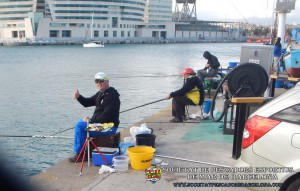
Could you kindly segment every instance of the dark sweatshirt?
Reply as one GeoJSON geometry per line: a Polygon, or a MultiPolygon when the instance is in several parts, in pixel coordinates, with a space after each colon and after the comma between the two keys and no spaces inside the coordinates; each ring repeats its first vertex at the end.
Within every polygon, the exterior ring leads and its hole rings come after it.
{"type": "MultiPolygon", "coordinates": [[[[210,53],[211,52],[205,51],[203,55],[203,57],[207,59],[207,64],[209,64],[211,68],[212,67],[214,69],[218,69],[220,66],[220,64],[216,56],[215,56],[210,53]]],[[[207,69],[207,67],[203,68],[206,69],[207,69]]]]}
{"type": "Polygon", "coordinates": [[[178,90],[171,93],[170,96],[172,97],[181,96],[185,96],[188,92],[192,91],[196,86],[200,94],[200,101],[198,105],[202,105],[204,100],[204,96],[205,96],[203,85],[200,79],[196,76],[192,76],[192,77],[186,79],[186,81],[183,85],[181,89],[178,90]]]}
{"type": "Polygon", "coordinates": [[[94,113],[92,117],[89,122],[92,123],[106,123],[113,122],[115,127],[118,127],[119,123],[119,119],[120,101],[119,96],[120,96],[116,89],[112,88],[114,87],[109,87],[108,89],[103,92],[103,93],[99,91],[93,96],[89,98],[86,98],[81,95],[77,99],[79,103],[85,107],[97,106],[96,107],[94,113]]]}

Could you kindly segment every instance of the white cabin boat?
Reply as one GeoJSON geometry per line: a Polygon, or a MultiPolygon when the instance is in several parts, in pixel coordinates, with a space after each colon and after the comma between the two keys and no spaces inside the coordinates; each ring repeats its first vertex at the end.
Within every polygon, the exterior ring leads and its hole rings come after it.
{"type": "Polygon", "coordinates": [[[90,41],[92,42],[85,43],[84,42],[83,47],[94,48],[100,47],[104,47],[104,43],[101,41],[90,41]]]}

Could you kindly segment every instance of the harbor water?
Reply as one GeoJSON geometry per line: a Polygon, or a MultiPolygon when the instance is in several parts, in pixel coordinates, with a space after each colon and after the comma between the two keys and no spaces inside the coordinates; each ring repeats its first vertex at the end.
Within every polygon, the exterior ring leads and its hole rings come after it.
{"type": "MultiPolygon", "coordinates": [[[[88,97],[94,95],[97,91],[94,81],[94,75],[100,71],[107,73],[110,79],[110,85],[116,88],[120,94],[121,104],[121,111],[162,99],[169,93],[182,86],[182,78],[179,73],[186,67],[197,69],[202,69],[207,61],[201,56],[206,50],[217,56],[224,68],[232,61],[239,61],[242,43],[230,43],[226,44],[218,43],[182,43],[180,44],[116,44],[108,45],[104,48],[84,48],[78,45],[62,46],[30,46],[0,47],[0,85],[1,89],[0,98],[0,131],[1,165],[12,166],[17,173],[29,177],[36,174],[62,160],[72,155],[73,133],[73,127],[79,118],[92,115],[94,108],[85,108],[72,98],[74,90],[78,88],[81,95],[88,97]],[[53,135],[62,137],[33,138],[34,135],[48,136],[53,135]]],[[[171,99],[121,113],[120,117],[120,130],[124,129],[171,104],[171,99]]]]}

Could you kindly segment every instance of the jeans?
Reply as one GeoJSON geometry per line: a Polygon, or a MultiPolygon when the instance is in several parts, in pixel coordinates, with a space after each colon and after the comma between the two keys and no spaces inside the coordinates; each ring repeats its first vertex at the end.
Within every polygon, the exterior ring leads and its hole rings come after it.
{"type": "Polygon", "coordinates": [[[275,55],[273,62],[273,75],[278,75],[279,73],[279,63],[278,65],[279,61],[279,58],[281,57],[276,57],[275,55]]]}
{"type": "Polygon", "coordinates": [[[199,70],[197,71],[197,75],[199,79],[203,82],[204,78],[208,76],[214,76],[218,73],[218,69],[209,68],[211,69],[207,70],[205,69],[199,70]]]}
{"type": "MultiPolygon", "coordinates": [[[[87,131],[85,130],[87,126],[87,122],[83,121],[83,119],[81,119],[76,123],[75,127],[74,134],[73,154],[79,154],[84,143],[87,137],[87,131]]],[[[100,136],[111,135],[116,133],[118,127],[114,127],[105,132],[100,132],[90,131],[89,133],[90,137],[100,136]]]]}

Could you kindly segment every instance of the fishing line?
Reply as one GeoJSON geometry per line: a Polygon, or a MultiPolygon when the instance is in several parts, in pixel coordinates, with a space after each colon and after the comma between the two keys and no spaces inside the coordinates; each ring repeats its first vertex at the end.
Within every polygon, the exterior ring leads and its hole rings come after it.
{"type": "MultiPolygon", "coordinates": [[[[22,145],[18,146],[18,148],[23,147],[27,145],[41,140],[47,137],[42,137],[44,138],[40,138],[36,140],[32,141],[22,145]]],[[[61,133],[69,130],[75,128],[73,127],[66,129],[62,131],[55,133],[49,136],[54,136],[61,133]]]]}
{"type": "MultiPolygon", "coordinates": [[[[240,54],[240,50],[232,49],[228,48],[224,48],[224,46],[219,46],[215,44],[214,45],[213,47],[216,47],[221,49],[222,50],[226,50],[230,51],[239,52],[240,54]]],[[[225,51],[224,53],[226,53],[225,51]]]]}
{"type": "MultiPolygon", "coordinates": [[[[239,10],[234,4],[231,0],[230,1],[232,5],[236,10],[242,17],[245,21],[251,28],[253,31],[254,26],[251,26],[251,25],[248,21],[239,10]]],[[[263,42],[262,38],[259,36],[257,37],[263,42]]]]}
{"type": "Polygon", "coordinates": [[[64,139],[73,139],[73,137],[63,136],[55,136],[39,135],[0,135],[0,137],[17,137],[22,138],[20,137],[27,138],[57,138],[61,139],[59,138],[64,139]]]}

